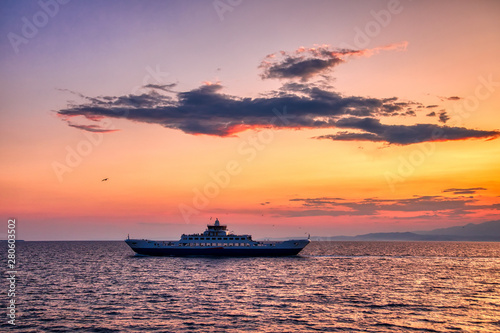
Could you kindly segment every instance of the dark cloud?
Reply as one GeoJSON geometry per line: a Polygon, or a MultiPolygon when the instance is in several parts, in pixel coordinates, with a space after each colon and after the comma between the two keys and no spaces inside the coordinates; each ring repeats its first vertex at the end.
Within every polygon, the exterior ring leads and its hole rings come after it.
{"type": "Polygon", "coordinates": [[[392,144],[405,145],[423,142],[434,141],[461,140],[475,138],[495,138],[500,136],[500,132],[496,131],[486,131],[470,129],[459,127],[442,126],[431,124],[401,125],[388,125],[382,124],[378,119],[370,118],[359,118],[351,117],[338,120],[334,125],[338,128],[347,128],[361,130],[364,132],[354,132],[342,131],[336,134],[326,135],[316,137],[316,139],[328,139],[340,141],[362,141],[385,142],[392,144]]]}
{"type": "Polygon", "coordinates": [[[354,50],[352,49],[336,49],[326,45],[310,48],[301,47],[294,52],[282,52],[268,55],[262,62],[260,66],[263,70],[261,77],[264,79],[299,79],[305,82],[315,76],[327,73],[336,66],[346,61],[349,56],[370,56],[377,53],[382,50],[406,50],[407,42],[393,44],[371,49],[354,50]]]}
{"type": "Polygon", "coordinates": [[[451,192],[454,194],[474,194],[478,191],[482,191],[487,190],[486,188],[482,187],[475,187],[471,188],[451,188],[443,190],[443,192],[451,192]]]}
{"type": "Polygon", "coordinates": [[[427,114],[426,115],[426,116],[431,117],[435,117],[436,116],[436,112],[432,111],[434,112],[431,112],[427,114]]]}
{"type": "Polygon", "coordinates": [[[440,111],[439,116],[439,122],[446,123],[450,118],[445,110],[441,110],[443,111],[440,111]]]}
{"type": "MultiPolygon", "coordinates": [[[[228,136],[252,128],[286,128],[290,129],[317,128],[345,128],[361,130],[365,133],[342,132],[317,138],[350,141],[378,141],[404,145],[428,141],[458,140],[473,138],[496,138],[500,133],[496,131],[485,131],[428,124],[404,125],[383,125],[378,118],[397,115],[401,116],[408,115],[408,110],[403,107],[418,103],[406,102],[402,105],[395,97],[381,99],[352,96],[345,97],[335,92],[325,90],[313,85],[295,84],[284,85],[281,91],[266,97],[256,98],[241,98],[220,93],[223,86],[211,83],[190,91],[173,93],[176,98],[159,93],[155,90],[139,95],[87,97],[82,95],[86,102],[68,107],[57,112],[59,116],[66,120],[78,116],[93,120],[101,118],[125,118],[133,121],[159,124],[170,129],[178,129],[190,134],[202,134],[220,136],[228,136]],[[282,117],[276,117],[276,106],[290,106],[282,117]]],[[[71,125],[74,127],[87,130],[97,126],[87,127],[80,125],[71,125]]]]}
{"type": "Polygon", "coordinates": [[[287,57],[285,60],[278,64],[274,64],[266,68],[262,78],[300,78],[304,81],[306,81],[317,74],[333,67],[343,62],[343,60],[335,57],[330,59],[304,59],[301,57],[287,57]]]}
{"type": "Polygon", "coordinates": [[[202,134],[226,136],[252,128],[328,128],[335,127],[335,121],[346,116],[368,116],[373,117],[393,115],[400,115],[399,111],[404,111],[402,106],[396,104],[397,98],[380,99],[351,96],[345,97],[335,92],[328,91],[315,86],[305,85],[285,85],[281,91],[266,97],[256,98],[241,98],[220,93],[222,86],[217,84],[203,86],[190,91],[175,93],[175,98],[153,91],[139,95],[88,97],[81,95],[86,102],[68,107],[57,112],[63,119],[81,116],[91,119],[98,117],[117,118],[124,118],[134,121],[159,124],[168,128],[178,129],[190,134],[202,134]],[[276,119],[276,112],[272,112],[279,106],[293,106],[286,115],[286,119],[276,119]]]}
{"type": "Polygon", "coordinates": [[[440,106],[438,105],[430,105],[426,106],[426,108],[435,108],[440,106]]]}
{"type": "Polygon", "coordinates": [[[462,98],[463,97],[454,96],[450,96],[452,97],[448,97],[445,99],[454,101],[457,100],[461,100],[462,98]]]}
{"type": "Polygon", "coordinates": [[[104,133],[108,133],[117,131],[119,130],[113,129],[107,129],[97,125],[78,125],[70,123],[67,124],[71,127],[72,127],[87,131],[92,132],[104,133]]]}
{"type": "Polygon", "coordinates": [[[457,96],[452,96],[448,97],[442,96],[436,96],[442,101],[454,101],[461,100],[464,98],[457,96]]]}
{"type": "Polygon", "coordinates": [[[174,90],[171,90],[177,86],[177,84],[176,83],[172,83],[170,84],[166,84],[162,85],[156,84],[149,84],[144,86],[144,88],[158,89],[161,90],[168,92],[172,92],[174,90]]]}
{"type": "MultiPolygon", "coordinates": [[[[57,115],[74,128],[96,132],[107,132],[114,131],[98,124],[86,125],[77,124],[72,120],[78,117],[97,122],[104,118],[123,118],[131,121],[155,124],[196,135],[230,136],[249,129],[275,128],[280,129],[305,129],[336,128],[344,131],[316,138],[347,141],[369,141],[403,145],[429,141],[461,140],[475,138],[495,138],[500,135],[499,131],[487,131],[430,124],[396,125],[384,125],[379,119],[386,117],[415,117],[417,111],[435,107],[435,105],[424,106],[417,102],[400,100],[396,97],[374,98],[355,96],[346,96],[334,91],[328,82],[305,83],[310,77],[321,75],[352,56],[369,56],[383,50],[398,50],[406,48],[406,42],[366,50],[332,49],[328,46],[312,48],[301,48],[292,53],[283,52],[267,56],[260,67],[264,70],[263,78],[299,79],[303,82],[286,82],[278,91],[271,91],[256,98],[247,98],[224,94],[220,83],[207,83],[195,89],[184,91],[173,91],[177,84],[148,84],[144,93],[119,96],[103,96],[91,97],[69,91],[83,99],[81,103],[72,102],[65,108],[57,111],[57,115]]],[[[449,118],[445,111],[439,113],[439,121],[445,123],[449,118]]],[[[436,116],[434,111],[427,116],[436,116]]]]}
{"type": "Polygon", "coordinates": [[[344,198],[332,197],[322,197],[318,198],[307,198],[309,199],[297,198],[289,199],[290,202],[302,202],[302,205],[305,206],[316,207],[320,207],[331,206],[333,202],[334,203],[335,203],[346,200],[344,198]]]}

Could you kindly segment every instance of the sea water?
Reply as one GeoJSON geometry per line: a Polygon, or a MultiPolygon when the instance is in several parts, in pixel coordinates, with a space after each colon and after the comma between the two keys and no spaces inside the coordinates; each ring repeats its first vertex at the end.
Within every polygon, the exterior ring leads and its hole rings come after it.
{"type": "MultiPolygon", "coordinates": [[[[3,278],[2,306],[6,314],[1,316],[0,331],[37,332],[403,332],[500,332],[500,243],[446,242],[312,242],[298,256],[266,258],[224,258],[202,257],[185,258],[136,256],[124,242],[19,242],[16,247],[16,326],[8,324],[6,296],[9,283],[3,278]]],[[[2,255],[3,266],[7,264],[6,245],[2,255]]]]}

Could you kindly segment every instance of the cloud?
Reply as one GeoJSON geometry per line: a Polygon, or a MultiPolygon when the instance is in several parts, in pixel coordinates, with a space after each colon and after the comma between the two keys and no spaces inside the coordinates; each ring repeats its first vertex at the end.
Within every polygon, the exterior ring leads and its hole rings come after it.
{"type": "Polygon", "coordinates": [[[406,41],[401,43],[392,44],[371,49],[354,50],[352,49],[333,49],[328,45],[323,45],[312,48],[306,48],[302,47],[292,52],[287,52],[283,51],[266,56],[259,67],[263,69],[261,76],[262,79],[299,79],[304,82],[309,80],[313,77],[318,75],[327,73],[332,70],[335,66],[347,61],[347,57],[358,56],[363,56],[368,57],[378,53],[382,50],[405,50],[408,44],[406,41]]]}
{"type": "Polygon", "coordinates": [[[68,123],[69,126],[91,132],[108,133],[118,131],[117,129],[107,129],[97,125],[78,125],[76,124],[68,123]]]}
{"type": "Polygon", "coordinates": [[[386,125],[381,123],[378,119],[350,117],[338,120],[334,125],[338,128],[347,128],[360,130],[364,132],[354,132],[342,131],[336,134],[326,135],[315,137],[317,139],[328,139],[338,141],[362,141],[385,142],[392,144],[405,145],[423,142],[434,141],[462,140],[476,138],[496,138],[500,136],[500,132],[496,131],[486,131],[470,129],[459,127],[442,126],[431,124],[401,125],[386,125]]]}
{"type": "Polygon", "coordinates": [[[482,187],[475,187],[471,188],[451,188],[443,190],[443,192],[451,192],[454,194],[474,194],[478,191],[482,191],[487,190],[486,188],[482,187]]]}
{"type": "Polygon", "coordinates": [[[461,100],[464,98],[457,96],[452,96],[448,97],[438,96],[438,98],[442,101],[454,101],[461,100]]]}
{"type": "Polygon", "coordinates": [[[439,116],[439,122],[446,123],[450,118],[445,110],[441,110],[443,111],[440,111],[439,116]]]}
{"type": "MultiPolygon", "coordinates": [[[[335,49],[325,45],[314,48],[300,48],[291,53],[283,52],[268,55],[260,66],[264,71],[263,78],[281,78],[300,79],[285,82],[280,89],[252,98],[224,94],[221,82],[206,82],[198,88],[185,91],[174,91],[178,84],[147,84],[143,93],[117,96],[103,96],[91,97],[64,89],[84,100],[80,103],[70,102],[67,107],[57,111],[57,115],[71,126],[78,129],[96,132],[109,132],[114,131],[98,124],[84,125],[77,123],[76,118],[97,122],[103,118],[122,119],[144,123],[153,124],[195,135],[232,136],[249,129],[308,129],[333,128],[341,130],[334,134],[320,136],[315,138],[345,141],[368,141],[404,145],[428,141],[462,140],[476,138],[497,138],[500,132],[443,126],[434,124],[386,125],[380,119],[387,117],[415,117],[417,113],[435,105],[424,106],[418,102],[401,100],[397,97],[377,98],[358,96],[346,96],[337,92],[326,82],[305,82],[315,76],[323,76],[330,70],[350,57],[370,56],[383,50],[405,50],[407,43],[401,43],[365,50],[335,49]]],[[[444,123],[450,118],[443,110],[439,115],[439,121],[444,123]]],[[[434,111],[427,116],[436,116],[434,111]]]]}
{"type": "Polygon", "coordinates": [[[139,95],[88,97],[81,95],[86,102],[76,105],[72,105],[60,110],[56,113],[65,120],[78,116],[93,120],[100,117],[113,118],[125,118],[133,121],[159,124],[170,129],[178,129],[190,134],[203,134],[221,136],[228,136],[252,128],[328,128],[335,127],[335,121],[347,115],[354,116],[380,116],[401,115],[401,111],[405,111],[404,106],[411,105],[412,102],[398,103],[396,98],[379,99],[351,96],[345,97],[335,92],[324,90],[318,87],[308,85],[284,86],[282,91],[273,93],[269,97],[251,98],[241,98],[221,93],[222,86],[219,83],[201,86],[193,90],[175,93],[175,98],[153,91],[139,95]],[[275,121],[276,115],[274,111],[277,106],[293,106],[293,111],[286,115],[286,120],[275,121]]]}
{"type": "MultiPolygon", "coordinates": [[[[297,207],[282,209],[272,209],[279,216],[295,217],[312,216],[373,216],[382,215],[386,213],[438,213],[451,216],[458,213],[463,214],[469,214],[475,211],[485,209],[491,209],[495,210],[500,209],[500,203],[486,204],[481,204],[478,199],[461,197],[459,198],[451,198],[437,195],[439,196],[416,196],[408,198],[398,199],[388,199],[368,198],[360,200],[350,200],[339,198],[330,198],[326,197],[316,198],[296,198],[290,199],[290,202],[303,204],[297,207]]],[[[483,188],[471,188],[479,190],[483,188]]]]}
{"type": "MultiPolygon", "coordinates": [[[[414,102],[401,102],[395,97],[382,99],[353,96],[343,96],[335,92],[325,90],[313,85],[299,84],[284,85],[281,91],[273,93],[269,96],[257,98],[242,98],[221,93],[222,87],[219,83],[203,85],[193,90],[174,93],[174,97],[159,93],[154,89],[148,93],[136,95],[88,97],[79,94],[86,102],[60,109],[57,113],[64,121],[79,115],[94,121],[103,118],[124,118],[132,121],[159,124],[167,128],[180,130],[189,134],[202,134],[218,136],[230,136],[248,129],[276,128],[283,129],[347,128],[360,130],[364,133],[341,132],[316,138],[349,141],[364,141],[385,142],[403,145],[428,141],[460,140],[474,138],[494,138],[500,135],[498,131],[485,131],[428,124],[404,125],[383,125],[378,118],[392,116],[406,116],[415,114],[410,107],[419,104],[414,102]],[[276,118],[276,106],[292,106],[284,111],[282,116],[276,118]]],[[[88,130],[97,130],[96,126],[72,125],[72,127],[88,130]]]]}
{"type": "Polygon", "coordinates": [[[288,57],[280,63],[271,65],[267,67],[262,75],[262,79],[275,78],[299,78],[303,81],[306,81],[312,77],[345,61],[335,56],[329,59],[304,59],[301,57],[288,57]]]}
{"type": "Polygon", "coordinates": [[[142,87],[145,88],[157,89],[162,90],[168,92],[173,92],[173,90],[171,90],[177,86],[177,83],[172,83],[170,84],[166,84],[162,85],[156,84],[148,84],[142,87]]]}
{"type": "Polygon", "coordinates": [[[427,114],[426,115],[426,116],[431,117],[435,117],[436,116],[436,112],[432,111],[434,112],[431,112],[427,114]]]}

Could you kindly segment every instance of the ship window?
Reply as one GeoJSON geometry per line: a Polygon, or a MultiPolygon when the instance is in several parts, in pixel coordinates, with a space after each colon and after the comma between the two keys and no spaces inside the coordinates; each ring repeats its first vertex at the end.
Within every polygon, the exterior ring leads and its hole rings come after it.
{"type": "Polygon", "coordinates": [[[193,240],[193,238],[191,237],[189,237],[189,240],[193,240]]]}
{"type": "Polygon", "coordinates": [[[193,239],[198,240],[200,239],[197,237],[193,239]]]}
{"type": "Polygon", "coordinates": [[[214,237],[210,240],[216,240],[216,238],[214,237]]]}
{"type": "Polygon", "coordinates": [[[234,238],[229,238],[229,240],[234,240],[234,238]]]}
{"type": "Polygon", "coordinates": [[[220,237],[218,238],[217,239],[217,240],[221,240],[223,238],[220,237]]]}

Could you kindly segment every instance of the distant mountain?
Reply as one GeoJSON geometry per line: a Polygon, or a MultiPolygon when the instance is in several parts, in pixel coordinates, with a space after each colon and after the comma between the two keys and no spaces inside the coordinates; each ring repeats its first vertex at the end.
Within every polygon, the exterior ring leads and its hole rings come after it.
{"type": "Polygon", "coordinates": [[[500,220],[495,221],[491,221],[478,224],[469,223],[468,225],[446,228],[436,229],[429,231],[421,231],[416,233],[423,235],[444,235],[460,237],[486,237],[491,236],[495,238],[500,238],[500,220]]]}
{"type": "Polygon", "coordinates": [[[346,241],[351,240],[396,241],[500,241],[500,220],[496,220],[477,224],[470,223],[463,226],[436,229],[428,231],[406,232],[372,233],[355,236],[314,237],[311,238],[314,240],[342,240],[346,241]]]}

